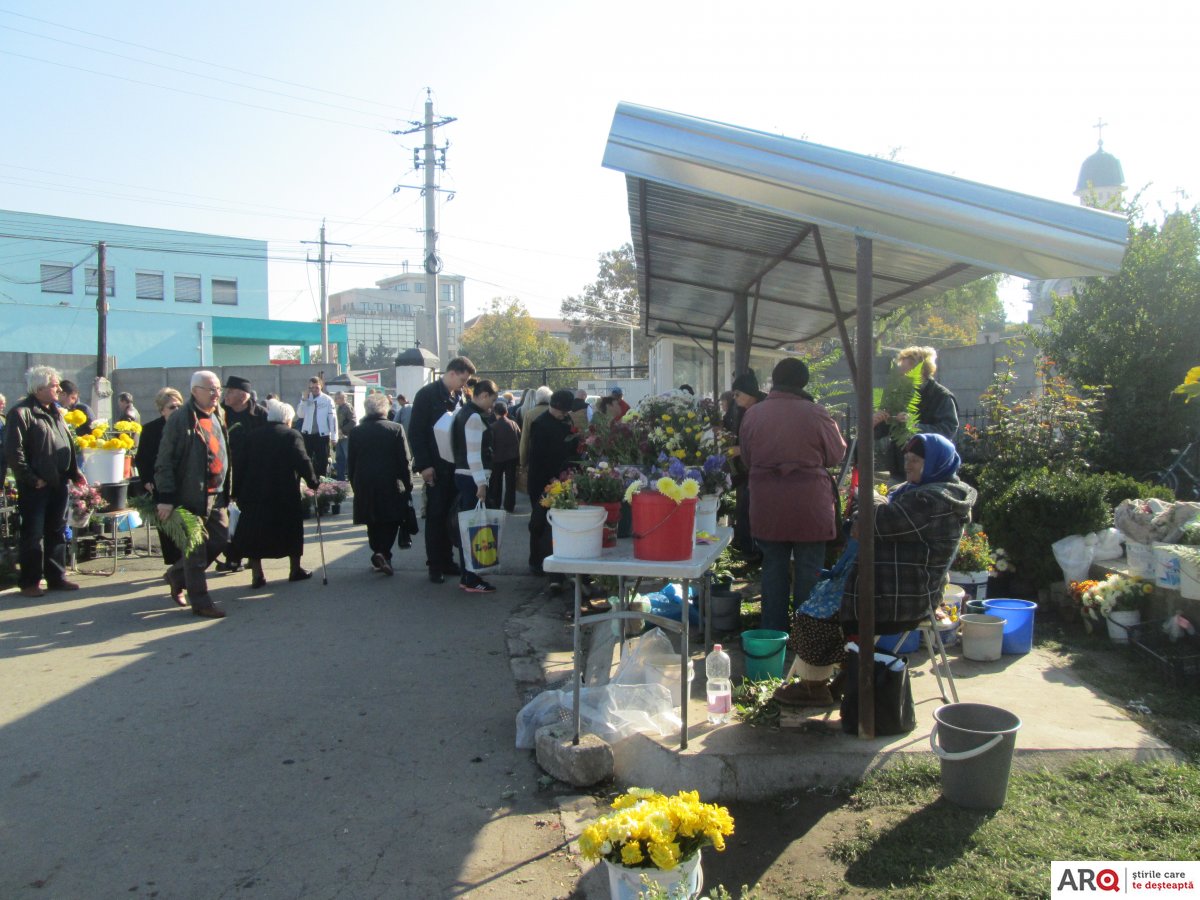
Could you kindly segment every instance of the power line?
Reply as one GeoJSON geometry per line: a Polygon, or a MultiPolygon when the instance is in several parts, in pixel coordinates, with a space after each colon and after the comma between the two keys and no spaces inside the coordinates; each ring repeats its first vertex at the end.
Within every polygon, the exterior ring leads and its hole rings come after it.
{"type": "Polygon", "coordinates": [[[262,93],[367,116],[392,119],[394,115],[347,108],[344,105],[306,98],[297,95],[203,74],[176,67],[149,61],[80,43],[52,37],[7,25],[0,25],[0,28],[58,43],[164,70],[207,80],[247,90],[257,91],[262,93]]]}
{"type": "Polygon", "coordinates": [[[28,60],[144,86],[231,104],[253,109],[367,130],[378,132],[388,133],[388,129],[376,126],[371,126],[331,119],[324,117],[226,98],[166,85],[154,83],[28,55],[0,48],[0,53],[28,60]]]}
{"type": "Polygon", "coordinates": [[[277,83],[325,94],[363,102],[400,112],[412,113],[412,106],[406,109],[392,104],[346,94],[297,82],[290,81],[256,73],[251,71],[217,63],[106,35],[0,8],[0,14],[5,14],[69,31],[132,47],[150,52],[277,83]]]}

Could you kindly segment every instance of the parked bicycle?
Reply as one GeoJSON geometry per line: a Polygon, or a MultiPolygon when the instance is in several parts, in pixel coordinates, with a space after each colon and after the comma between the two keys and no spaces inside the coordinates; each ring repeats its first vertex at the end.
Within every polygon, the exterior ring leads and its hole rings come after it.
{"type": "Polygon", "coordinates": [[[1182,451],[1171,450],[1176,455],[1173,461],[1167,468],[1143,474],[1140,480],[1156,485],[1161,485],[1170,488],[1178,500],[1200,500],[1200,478],[1187,465],[1187,460],[1192,453],[1196,442],[1190,442],[1182,451]]]}

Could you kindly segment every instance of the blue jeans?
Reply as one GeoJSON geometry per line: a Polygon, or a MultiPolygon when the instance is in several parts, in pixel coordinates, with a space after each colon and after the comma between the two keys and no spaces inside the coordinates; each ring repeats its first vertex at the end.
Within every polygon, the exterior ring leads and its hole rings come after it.
{"type": "Polygon", "coordinates": [[[804,602],[818,579],[819,573],[824,564],[826,542],[800,542],[770,541],[759,539],[757,543],[763,556],[761,585],[762,599],[762,616],[760,628],[788,632],[792,610],[804,602]]]}

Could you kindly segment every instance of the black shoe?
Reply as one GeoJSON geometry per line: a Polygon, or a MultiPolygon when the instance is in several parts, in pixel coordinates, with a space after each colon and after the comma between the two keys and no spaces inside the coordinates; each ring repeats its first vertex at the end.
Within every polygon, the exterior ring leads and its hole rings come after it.
{"type": "Polygon", "coordinates": [[[409,539],[405,540],[400,540],[398,543],[399,548],[404,550],[411,549],[412,545],[412,541],[409,539]]]}
{"type": "Polygon", "coordinates": [[[529,570],[531,574],[540,577],[546,574],[541,566],[530,565],[530,569],[529,570]]]}
{"type": "Polygon", "coordinates": [[[264,576],[254,576],[251,585],[252,589],[258,589],[267,586],[267,581],[264,576]]]}
{"type": "Polygon", "coordinates": [[[235,562],[217,561],[214,571],[228,573],[235,573],[241,571],[243,567],[240,562],[235,562]]]}
{"type": "Polygon", "coordinates": [[[548,586],[551,593],[557,594],[561,592],[565,585],[564,580],[551,578],[548,586]]]}
{"type": "Polygon", "coordinates": [[[470,593],[492,593],[496,592],[497,588],[479,577],[471,581],[460,581],[459,588],[464,591],[470,593]]]}
{"type": "Polygon", "coordinates": [[[372,556],[372,563],[376,570],[381,572],[389,576],[393,576],[394,572],[389,560],[380,553],[377,553],[372,556]]]}
{"type": "Polygon", "coordinates": [[[460,576],[462,572],[459,566],[453,562],[441,565],[440,568],[441,572],[445,575],[456,576],[460,576]]]}
{"type": "Polygon", "coordinates": [[[214,618],[222,618],[226,616],[226,612],[213,605],[206,605],[208,606],[193,607],[192,614],[199,617],[214,618]]]}
{"type": "Polygon", "coordinates": [[[290,571],[288,579],[291,582],[301,581],[309,579],[313,576],[311,571],[300,568],[290,571]]]}
{"type": "Polygon", "coordinates": [[[430,568],[428,571],[429,575],[429,579],[432,583],[441,584],[445,582],[445,578],[442,572],[438,569],[430,568]]]}

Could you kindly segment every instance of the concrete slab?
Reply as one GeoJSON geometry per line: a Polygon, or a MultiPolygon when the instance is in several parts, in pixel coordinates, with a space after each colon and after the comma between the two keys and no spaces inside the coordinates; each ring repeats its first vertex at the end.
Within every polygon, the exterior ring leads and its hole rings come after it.
{"type": "MultiPolygon", "coordinates": [[[[864,740],[841,733],[838,709],[808,711],[799,728],[753,728],[737,721],[717,727],[706,723],[701,670],[690,700],[690,721],[688,749],[680,752],[677,739],[638,735],[614,744],[615,778],[620,785],[652,786],[662,791],[699,790],[702,796],[727,802],[767,798],[781,792],[860,779],[867,772],[903,759],[927,755],[934,710],[943,704],[928,660],[923,653],[910,657],[918,727],[909,735],[864,740]]],[[[1149,734],[1119,709],[1040,650],[986,664],[965,659],[951,651],[951,665],[961,701],[996,705],[1022,718],[1014,765],[1025,767],[1065,764],[1083,754],[1133,760],[1180,758],[1169,745],[1149,734]]]]}

